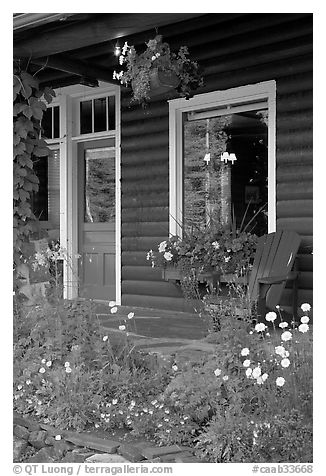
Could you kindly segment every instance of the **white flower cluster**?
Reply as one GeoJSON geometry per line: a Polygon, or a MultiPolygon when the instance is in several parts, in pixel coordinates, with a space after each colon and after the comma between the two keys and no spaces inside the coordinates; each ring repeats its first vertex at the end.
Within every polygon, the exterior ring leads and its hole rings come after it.
{"type": "MultiPolygon", "coordinates": [[[[243,362],[243,366],[246,370],[245,371],[247,378],[256,379],[256,383],[259,385],[263,384],[267,379],[269,374],[265,373],[262,374],[260,364],[253,368],[250,367],[251,363],[251,360],[247,358],[243,362]]],[[[245,347],[241,351],[240,355],[244,357],[245,357],[249,356],[250,352],[249,348],[245,347]]]]}
{"type": "Polygon", "coordinates": [[[124,72],[122,70],[118,73],[114,69],[113,75],[113,79],[119,80],[121,84],[123,84],[122,77],[123,79],[124,72]]]}
{"type": "Polygon", "coordinates": [[[160,253],[164,253],[163,255],[166,261],[171,261],[173,257],[172,253],[168,251],[166,251],[167,242],[165,240],[158,245],[158,250],[160,253]]]}

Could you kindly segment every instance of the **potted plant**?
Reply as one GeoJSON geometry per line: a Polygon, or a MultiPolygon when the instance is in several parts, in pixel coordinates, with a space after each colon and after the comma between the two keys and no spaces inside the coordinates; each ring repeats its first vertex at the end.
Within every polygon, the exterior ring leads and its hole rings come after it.
{"type": "Polygon", "coordinates": [[[245,283],[256,248],[257,236],[249,232],[220,227],[213,227],[207,226],[201,229],[196,228],[184,233],[183,238],[173,236],[158,245],[158,253],[151,250],[147,253],[147,260],[151,262],[152,267],[158,266],[162,268],[162,277],[167,280],[196,280],[200,282],[206,281],[211,287],[216,287],[217,282],[235,282],[245,283]]]}
{"type": "Polygon", "coordinates": [[[180,46],[178,53],[171,52],[168,43],[162,41],[162,36],[158,35],[153,39],[149,40],[146,44],[146,49],[141,53],[137,53],[136,48],[125,43],[119,58],[119,63],[126,68],[118,72],[114,71],[113,78],[119,80],[121,84],[132,87],[132,101],[144,105],[150,98],[154,90],[157,95],[172,89],[176,89],[180,96],[189,98],[193,95],[193,91],[203,85],[203,80],[198,63],[190,59],[187,46],[180,46]]]}

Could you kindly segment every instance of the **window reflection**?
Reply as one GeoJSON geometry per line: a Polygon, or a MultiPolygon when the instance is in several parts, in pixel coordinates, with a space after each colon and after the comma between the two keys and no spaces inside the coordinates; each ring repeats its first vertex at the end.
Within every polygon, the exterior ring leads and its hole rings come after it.
{"type": "Polygon", "coordinates": [[[258,211],[267,201],[267,161],[268,151],[267,147],[268,119],[266,110],[260,111],[255,110],[214,117],[188,120],[185,114],[184,130],[183,195],[183,224],[185,228],[195,225],[200,227],[210,224],[220,224],[227,227],[234,218],[238,227],[250,222],[250,231],[260,234],[267,232],[267,216],[263,212],[256,215],[258,211]],[[236,155],[235,163],[221,161],[221,156],[224,151],[236,155]]]}

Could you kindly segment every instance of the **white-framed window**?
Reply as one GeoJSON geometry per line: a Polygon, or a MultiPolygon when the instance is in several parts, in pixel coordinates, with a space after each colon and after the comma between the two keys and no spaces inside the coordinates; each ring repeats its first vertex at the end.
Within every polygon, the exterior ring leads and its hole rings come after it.
{"type": "Polygon", "coordinates": [[[203,224],[214,221],[225,225],[235,219],[239,228],[241,223],[248,223],[249,230],[259,234],[275,231],[276,223],[276,161],[275,156],[276,112],[275,108],[276,86],[275,80],[262,83],[197,95],[189,100],[177,99],[169,101],[170,233],[182,236],[182,229],[189,224],[203,224]]]}
{"type": "Polygon", "coordinates": [[[50,237],[54,239],[59,239],[60,233],[60,143],[62,140],[62,132],[60,116],[61,114],[61,107],[60,102],[54,100],[47,108],[44,112],[41,125],[42,129],[42,138],[45,139],[50,150],[49,156],[43,157],[36,157],[33,159],[34,163],[33,168],[39,180],[39,188],[38,192],[33,193],[31,201],[34,215],[38,218],[40,226],[48,231],[50,237]]]}

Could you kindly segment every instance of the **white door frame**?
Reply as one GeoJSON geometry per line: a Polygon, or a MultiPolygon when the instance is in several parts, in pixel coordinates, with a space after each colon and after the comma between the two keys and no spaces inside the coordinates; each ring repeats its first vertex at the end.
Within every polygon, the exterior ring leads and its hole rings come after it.
{"type": "Polygon", "coordinates": [[[207,93],[197,95],[188,100],[182,98],[169,101],[169,201],[169,231],[171,235],[175,235],[182,236],[183,196],[183,175],[182,171],[183,153],[183,129],[182,116],[184,112],[196,111],[207,107],[211,108],[263,100],[267,100],[268,116],[268,232],[272,232],[276,230],[276,121],[276,82],[273,80],[251,85],[238,87],[226,90],[207,93]]]}
{"type": "Polygon", "coordinates": [[[116,264],[116,304],[121,305],[121,189],[120,185],[121,171],[120,116],[120,87],[103,83],[99,83],[101,87],[94,89],[82,85],[70,86],[56,90],[56,94],[61,106],[60,111],[60,121],[61,127],[60,138],[60,238],[61,246],[66,250],[68,258],[64,263],[64,298],[73,299],[78,297],[78,208],[77,143],[115,137],[116,159],[116,252],[115,256],[116,264]],[[79,134],[79,100],[93,99],[107,95],[115,94],[115,130],[90,134],[79,134]]]}

